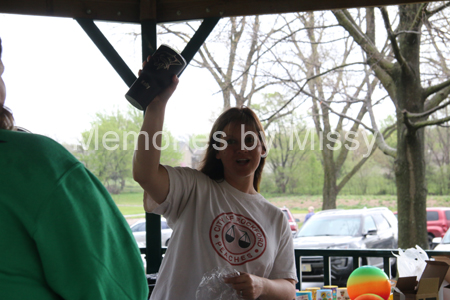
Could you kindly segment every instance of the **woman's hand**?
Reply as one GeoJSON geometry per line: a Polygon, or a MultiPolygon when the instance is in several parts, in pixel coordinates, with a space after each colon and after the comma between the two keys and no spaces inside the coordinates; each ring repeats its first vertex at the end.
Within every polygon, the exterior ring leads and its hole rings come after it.
{"type": "MultiPolygon", "coordinates": [[[[172,78],[172,82],[168,87],[161,91],[161,93],[157,95],[151,103],[155,102],[159,104],[166,104],[171,96],[174,92],[179,82],[178,78],[175,74],[172,78]]],[[[144,68],[146,64],[147,64],[151,57],[151,55],[149,55],[146,61],[143,62],[142,67],[143,68],[144,68]]],[[[138,76],[140,76],[142,72],[142,69],[138,71],[138,76]]]]}
{"type": "Polygon", "coordinates": [[[263,288],[264,286],[263,282],[263,278],[247,273],[241,272],[241,275],[236,277],[226,278],[224,279],[225,283],[230,284],[236,291],[241,298],[251,300],[259,298],[263,292],[263,288]]]}
{"type": "Polygon", "coordinates": [[[269,279],[242,272],[241,275],[236,277],[224,278],[224,282],[231,285],[233,289],[235,289],[240,298],[248,300],[262,299],[263,300],[267,299],[282,300],[290,300],[295,299],[295,280],[291,279],[269,279]]]}
{"type": "Polygon", "coordinates": [[[171,96],[174,92],[179,82],[179,80],[177,76],[175,75],[173,75],[172,80],[172,82],[168,87],[161,91],[161,93],[157,95],[153,101],[160,102],[166,104],[171,96]]]}

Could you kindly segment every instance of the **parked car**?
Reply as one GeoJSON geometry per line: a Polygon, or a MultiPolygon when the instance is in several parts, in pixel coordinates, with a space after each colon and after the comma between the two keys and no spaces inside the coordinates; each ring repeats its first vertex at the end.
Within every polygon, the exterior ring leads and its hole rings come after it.
{"type": "Polygon", "coordinates": [[[288,208],[284,207],[283,208],[279,208],[282,210],[286,217],[288,221],[293,235],[294,235],[297,233],[298,229],[298,224],[299,220],[294,218],[293,214],[292,214],[288,208]]]}
{"type": "Polygon", "coordinates": [[[442,207],[431,207],[427,209],[427,226],[428,238],[430,245],[434,237],[444,237],[445,233],[446,233],[450,226],[450,208],[442,207]]]}
{"type": "Polygon", "coordinates": [[[443,237],[437,237],[432,240],[434,247],[435,245],[434,250],[441,251],[450,251],[450,229],[447,231],[443,237]]]}
{"type": "MultiPolygon", "coordinates": [[[[294,248],[300,249],[397,249],[398,245],[398,227],[397,220],[393,213],[388,208],[382,207],[380,208],[341,210],[336,209],[317,212],[303,225],[294,237],[294,248]]],[[[353,257],[331,257],[331,277],[333,285],[345,286],[348,278],[353,270],[353,257]]],[[[320,255],[316,257],[302,257],[302,280],[306,282],[319,281],[323,281],[323,259],[320,255]]],[[[361,265],[371,265],[383,268],[383,263],[382,258],[361,258],[361,265]]],[[[392,272],[396,272],[395,260],[391,260],[392,272]]]]}
{"type": "MultiPolygon", "coordinates": [[[[433,238],[442,238],[450,227],[450,207],[430,207],[426,209],[427,217],[427,228],[428,240],[431,250],[435,245],[433,238]]],[[[394,214],[397,215],[397,212],[394,214]]]]}
{"type": "MultiPolygon", "coordinates": [[[[146,221],[144,220],[143,220],[135,222],[131,227],[132,232],[138,244],[139,245],[145,247],[146,245],[146,221]]],[[[165,218],[161,217],[161,245],[164,246],[168,246],[172,233],[172,229],[167,225],[167,222],[165,218]]]]}

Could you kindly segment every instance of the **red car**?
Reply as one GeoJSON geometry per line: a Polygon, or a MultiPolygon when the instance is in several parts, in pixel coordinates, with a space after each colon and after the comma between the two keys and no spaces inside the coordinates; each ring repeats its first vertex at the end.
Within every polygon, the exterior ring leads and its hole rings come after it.
{"type": "Polygon", "coordinates": [[[298,226],[297,222],[298,220],[294,218],[294,217],[288,208],[284,207],[283,208],[279,208],[282,210],[286,217],[288,221],[293,235],[298,231],[298,226]]]}
{"type": "Polygon", "coordinates": [[[427,228],[429,243],[435,237],[443,237],[446,232],[450,226],[450,207],[431,207],[427,209],[427,228]]]}
{"type": "MultiPolygon", "coordinates": [[[[450,227],[450,207],[430,207],[426,209],[427,213],[427,225],[428,241],[431,249],[433,245],[432,242],[433,238],[438,237],[443,237],[444,235],[450,227]]],[[[393,213],[397,216],[397,212],[393,213]]]]}

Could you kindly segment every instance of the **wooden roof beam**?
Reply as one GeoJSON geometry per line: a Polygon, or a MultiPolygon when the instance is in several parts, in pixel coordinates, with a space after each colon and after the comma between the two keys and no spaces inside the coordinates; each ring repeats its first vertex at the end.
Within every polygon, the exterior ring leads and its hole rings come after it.
{"type": "Polygon", "coordinates": [[[144,20],[153,19],[160,23],[190,20],[200,20],[213,17],[222,17],[271,14],[305,11],[371,6],[380,6],[424,2],[419,0],[319,0],[315,1],[295,0],[204,0],[2,0],[0,6],[0,13],[6,13],[61,17],[76,18],[84,18],[98,20],[139,23],[144,20]]]}

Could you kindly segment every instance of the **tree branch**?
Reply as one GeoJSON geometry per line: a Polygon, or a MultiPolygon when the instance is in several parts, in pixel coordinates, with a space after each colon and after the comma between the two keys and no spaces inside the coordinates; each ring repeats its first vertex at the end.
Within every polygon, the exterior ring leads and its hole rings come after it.
{"type": "Polygon", "coordinates": [[[204,50],[200,49],[199,52],[200,56],[202,57],[203,63],[200,64],[202,65],[208,69],[215,79],[217,83],[221,86],[223,85],[222,79],[226,78],[224,73],[223,73],[221,69],[213,59],[212,62],[214,64],[214,68],[212,67],[205,56],[204,52],[206,52],[206,54],[211,60],[212,57],[205,45],[204,46],[204,50]]]}
{"type": "Polygon", "coordinates": [[[437,93],[430,99],[425,103],[425,105],[424,109],[426,110],[431,109],[436,106],[437,106],[444,101],[446,100],[450,93],[450,86],[447,86],[446,88],[442,90],[437,93]]]}
{"type": "MultiPolygon", "coordinates": [[[[350,144],[350,141],[346,139],[344,143],[344,147],[341,150],[336,160],[336,169],[340,171],[347,157],[349,151],[350,151],[348,147],[346,145],[350,144]]],[[[360,121],[361,121],[367,111],[366,105],[362,105],[356,119],[360,121]]],[[[352,127],[349,132],[357,132],[359,125],[358,123],[354,123],[352,127]]]]}
{"type": "MultiPolygon", "coordinates": [[[[358,89],[357,93],[354,94],[357,96],[363,87],[366,83],[369,87],[367,92],[366,101],[370,101],[373,93],[374,88],[378,82],[378,78],[375,77],[371,83],[369,80],[369,73],[366,71],[366,75],[358,89]]],[[[340,170],[346,159],[349,151],[348,147],[342,148],[336,161],[336,166],[337,170],[340,170]]],[[[357,120],[361,121],[367,112],[367,105],[363,104],[361,107],[359,112],[356,118],[357,120]]],[[[358,123],[354,123],[349,132],[357,132],[359,125],[358,123]]],[[[351,141],[346,140],[344,145],[348,145],[351,141]]],[[[344,118],[340,118],[340,121],[344,118]]],[[[344,115],[344,110],[343,113],[344,115]]]]}
{"type": "Polygon", "coordinates": [[[422,118],[427,117],[433,113],[441,109],[446,107],[446,106],[450,105],[450,100],[449,102],[431,109],[422,113],[411,113],[404,110],[404,116],[406,116],[408,118],[422,118]]]}
{"type": "Polygon", "coordinates": [[[415,30],[413,29],[420,30],[421,24],[422,24],[423,16],[424,11],[428,5],[427,1],[426,3],[422,3],[420,7],[417,11],[417,13],[410,27],[410,30],[415,30]]]}
{"type": "MultiPolygon", "coordinates": [[[[275,46],[291,37],[296,33],[306,29],[307,28],[300,28],[294,32],[286,36],[285,36],[280,39],[275,41],[272,45],[260,54],[251,62],[250,67],[256,62],[264,55],[268,52],[272,52],[271,51],[275,46]]],[[[247,70],[249,69],[245,70],[235,79],[229,83],[231,85],[240,80],[244,73],[249,71],[247,70]]],[[[272,30],[270,34],[272,34],[281,30],[282,29],[278,29],[276,30],[272,30]]],[[[261,43],[262,46],[265,43],[261,43]]]]}
{"type": "MultiPolygon", "coordinates": [[[[258,34],[260,26],[259,17],[257,14],[254,19],[254,24],[253,22],[252,26],[251,45],[247,54],[247,59],[245,64],[244,69],[245,70],[243,74],[242,81],[240,89],[239,94],[235,96],[237,102],[240,98],[242,102],[239,104],[244,104],[246,100],[245,99],[251,94],[249,93],[245,98],[245,92],[247,88],[248,80],[251,63],[252,58],[259,48],[257,47],[258,41],[258,34]]],[[[258,66],[259,60],[255,63],[255,68],[259,67],[258,66]]],[[[253,85],[252,83],[251,90],[254,86],[254,80],[252,80],[253,85]]]]}
{"type": "Polygon", "coordinates": [[[428,126],[436,125],[440,125],[449,121],[450,121],[450,116],[447,116],[447,117],[440,119],[424,121],[413,123],[410,122],[408,118],[409,124],[409,125],[413,127],[415,130],[428,126]]]}
{"type": "Polygon", "coordinates": [[[333,68],[328,70],[324,72],[313,76],[306,79],[305,83],[302,86],[295,94],[295,95],[288,100],[284,105],[268,118],[261,120],[262,121],[267,121],[269,120],[281,111],[290,103],[301,93],[308,82],[314,79],[336,70],[342,68],[352,65],[361,64],[365,64],[360,62],[355,62],[357,63],[351,63],[333,68]]]}
{"type": "Polygon", "coordinates": [[[292,112],[298,107],[296,107],[291,110],[287,111],[287,112],[282,114],[278,114],[275,118],[270,119],[266,119],[269,121],[264,125],[264,130],[266,131],[271,124],[278,119],[280,119],[288,115],[292,114],[292,112]]]}
{"type": "MultiPolygon", "coordinates": [[[[345,177],[341,180],[337,186],[337,189],[338,193],[359,170],[367,161],[377,149],[378,147],[376,143],[367,157],[362,158],[353,168],[349,173],[347,173],[345,177]]],[[[396,124],[393,125],[389,127],[388,127],[384,130],[383,134],[387,139],[395,130],[388,130],[394,127],[395,129],[396,124]]]]}
{"type": "Polygon", "coordinates": [[[329,111],[336,115],[341,117],[352,121],[362,126],[369,131],[373,133],[375,133],[374,129],[366,125],[361,121],[357,119],[342,114],[335,111],[327,104],[323,101],[319,104],[326,106],[329,111]]]}
{"type": "Polygon", "coordinates": [[[421,33],[417,31],[403,30],[404,31],[400,31],[393,33],[393,36],[396,37],[402,34],[413,34],[420,35],[421,33]]]}
{"type": "Polygon", "coordinates": [[[377,125],[373,111],[373,107],[371,101],[367,101],[366,106],[367,104],[367,110],[368,110],[372,125],[372,129],[374,130],[374,138],[376,138],[376,144],[382,152],[394,158],[398,157],[397,156],[397,150],[389,146],[386,142],[384,138],[382,133],[380,133],[380,132],[377,125]]]}
{"type": "Polygon", "coordinates": [[[447,59],[438,45],[436,41],[436,37],[440,37],[440,30],[435,27],[433,28],[429,21],[427,20],[424,24],[426,28],[429,33],[430,39],[433,46],[439,59],[439,62],[434,59],[430,57],[428,59],[431,63],[438,64],[442,66],[444,74],[450,74],[450,72],[447,66],[447,59]]]}
{"type": "Polygon", "coordinates": [[[368,59],[370,64],[376,64],[380,66],[383,70],[389,74],[392,74],[394,64],[387,60],[383,56],[377,49],[368,36],[364,34],[354,21],[346,10],[335,10],[333,12],[339,24],[348,31],[353,38],[361,47],[363,51],[367,53],[368,59]]]}
{"type": "Polygon", "coordinates": [[[429,88],[424,89],[423,95],[423,99],[425,99],[429,96],[440,91],[441,90],[449,86],[450,86],[450,79],[433,86],[427,87],[429,88]]]}
{"type": "Polygon", "coordinates": [[[405,60],[400,51],[400,49],[395,36],[391,27],[391,26],[388,14],[386,7],[380,7],[380,9],[384,22],[385,27],[395,56],[400,65],[404,71],[411,75],[412,72],[408,64],[405,60]]]}
{"type": "Polygon", "coordinates": [[[439,12],[443,10],[448,7],[450,7],[450,2],[448,2],[444,4],[431,11],[426,11],[427,18],[428,17],[430,17],[439,12]]]}

